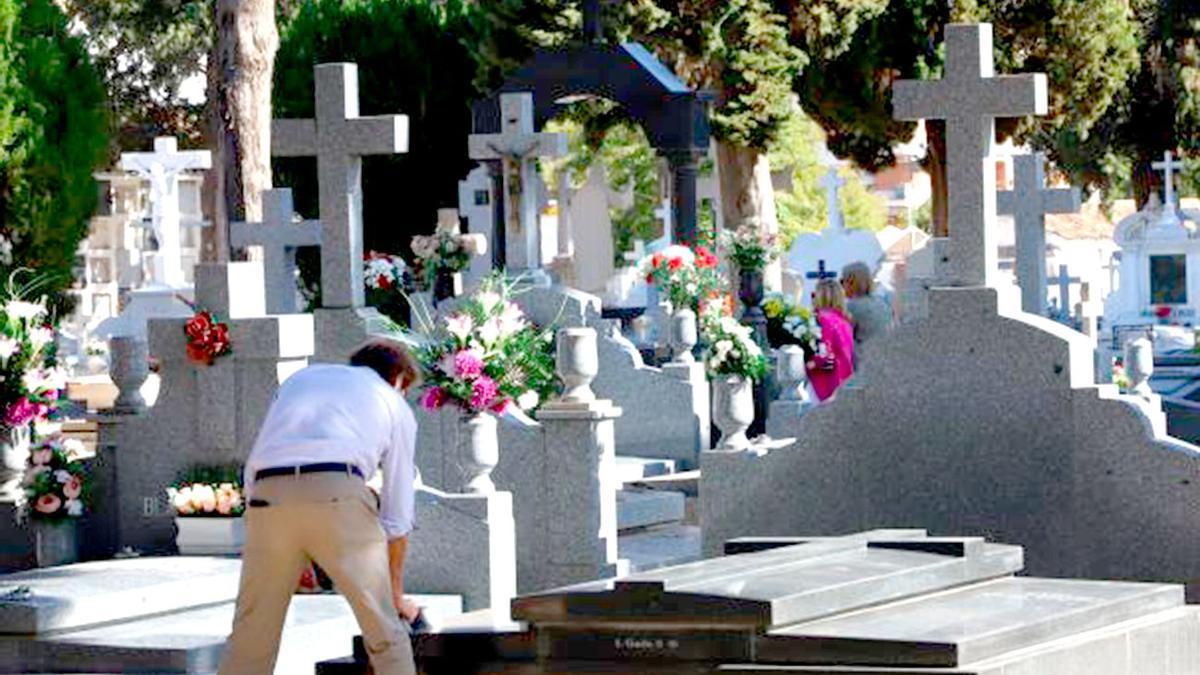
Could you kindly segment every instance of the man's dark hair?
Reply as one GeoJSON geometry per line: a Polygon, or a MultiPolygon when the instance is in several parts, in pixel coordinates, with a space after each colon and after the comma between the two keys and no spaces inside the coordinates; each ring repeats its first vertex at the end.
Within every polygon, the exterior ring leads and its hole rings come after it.
{"type": "Polygon", "coordinates": [[[392,386],[399,384],[406,390],[420,383],[420,371],[411,355],[402,344],[389,339],[372,339],[357,349],[351,356],[349,361],[350,365],[371,368],[392,386]]]}

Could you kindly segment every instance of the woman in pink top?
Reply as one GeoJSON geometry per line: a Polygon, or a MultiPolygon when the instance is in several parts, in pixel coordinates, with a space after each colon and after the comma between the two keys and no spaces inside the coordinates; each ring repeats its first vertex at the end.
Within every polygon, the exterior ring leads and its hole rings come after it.
{"type": "Polygon", "coordinates": [[[806,370],[814,391],[821,402],[832,397],[840,385],[853,374],[854,329],[845,311],[845,295],[841,286],[834,279],[821,279],[813,295],[813,305],[818,323],[821,329],[821,351],[808,362],[806,370]]]}

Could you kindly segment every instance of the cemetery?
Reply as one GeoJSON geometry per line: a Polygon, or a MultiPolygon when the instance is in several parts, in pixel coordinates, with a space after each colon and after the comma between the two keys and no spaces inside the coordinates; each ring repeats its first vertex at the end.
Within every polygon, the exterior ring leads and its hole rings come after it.
{"type": "Polygon", "coordinates": [[[1200,252],[1200,120],[1188,68],[1200,43],[1200,12],[1178,7],[1136,13],[1120,0],[1093,1],[1087,27],[1052,2],[1014,13],[997,3],[923,10],[925,53],[911,54],[914,24],[887,3],[692,2],[445,3],[423,0],[219,0],[0,1],[0,88],[21,103],[0,112],[0,526],[0,673],[692,673],[729,672],[1200,675],[1200,252]],[[48,48],[77,69],[38,67],[48,48]],[[1161,44],[1164,25],[1192,27],[1161,44]],[[1084,31],[1086,50],[1060,31],[1084,31]]]}

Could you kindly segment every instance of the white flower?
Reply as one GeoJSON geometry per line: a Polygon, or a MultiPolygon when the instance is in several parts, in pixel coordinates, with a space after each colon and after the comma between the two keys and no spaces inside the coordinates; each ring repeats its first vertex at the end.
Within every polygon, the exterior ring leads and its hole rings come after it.
{"type": "Polygon", "coordinates": [[[694,252],[689,247],[678,245],[670,245],[661,251],[665,260],[670,260],[674,258],[681,258],[689,266],[694,264],[695,258],[694,252]]]}
{"type": "Polygon", "coordinates": [[[69,457],[76,458],[83,454],[85,447],[82,441],[76,438],[68,438],[63,441],[64,449],[69,457]]]}
{"type": "Polygon", "coordinates": [[[479,329],[478,334],[480,339],[485,346],[490,346],[503,334],[499,317],[492,317],[485,322],[479,329]]]}
{"type": "Polygon", "coordinates": [[[527,411],[532,409],[538,405],[540,398],[537,392],[533,390],[528,390],[517,397],[516,402],[519,408],[527,411]]]}
{"type": "Polygon", "coordinates": [[[39,351],[44,347],[54,341],[55,336],[53,330],[43,326],[33,327],[29,332],[29,338],[34,351],[39,351]]]}
{"type": "Polygon", "coordinates": [[[72,476],[68,471],[60,469],[55,471],[53,475],[55,479],[58,483],[63,484],[69,482],[72,476]]]}
{"type": "Polygon", "coordinates": [[[65,503],[66,513],[71,517],[80,517],[83,513],[83,504],[81,500],[77,499],[68,499],[65,503]]]}
{"type": "Polygon", "coordinates": [[[474,327],[472,318],[466,314],[457,314],[447,317],[445,320],[448,332],[453,336],[460,341],[465,341],[470,334],[474,327]]]}
{"type": "Polygon", "coordinates": [[[35,393],[50,391],[58,391],[66,387],[66,372],[58,368],[46,369],[48,370],[34,369],[25,372],[22,377],[22,384],[29,391],[35,393]]]}
{"type": "Polygon", "coordinates": [[[492,310],[499,305],[502,299],[499,294],[491,291],[481,291],[476,295],[476,299],[480,304],[485,314],[491,314],[492,310]]]}
{"type": "Polygon", "coordinates": [[[6,337],[0,337],[0,359],[7,361],[10,358],[20,350],[20,342],[14,339],[6,337]]]}
{"type": "Polygon", "coordinates": [[[731,341],[727,339],[723,339],[718,341],[714,346],[715,351],[719,358],[723,359],[733,348],[733,345],[731,341]]]}
{"type": "Polygon", "coordinates": [[[10,300],[5,306],[5,313],[11,317],[26,320],[33,320],[45,315],[47,310],[43,303],[35,303],[17,300],[10,300]]]}
{"type": "Polygon", "coordinates": [[[499,327],[501,336],[506,337],[520,330],[525,327],[524,315],[520,308],[514,303],[510,302],[506,302],[504,308],[499,317],[499,327]]]}

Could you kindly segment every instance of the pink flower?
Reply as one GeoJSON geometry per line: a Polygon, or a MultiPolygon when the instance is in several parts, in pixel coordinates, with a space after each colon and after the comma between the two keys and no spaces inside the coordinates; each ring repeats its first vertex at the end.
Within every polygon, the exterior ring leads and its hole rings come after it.
{"type": "Polygon", "coordinates": [[[470,402],[473,409],[479,411],[486,410],[492,406],[498,393],[498,387],[495,381],[486,376],[482,376],[473,382],[470,402]]]}
{"type": "Polygon", "coordinates": [[[37,414],[37,407],[24,396],[7,408],[5,415],[4,422],[8,425],[14,427],[22,427],[27,425],[33,421],[37,414]]]}
{"type": "Polygon", "coordinates": [[[430,411],[438,409],[444,405],[447,397],[445,391],[440,387],[433,386],[429,388],[425,393],[421,400],[421,406],[430,411]]]}
{"type": "Polygon", "coordinates": [[[453,364],[455,376],[464,379],[473,379],[482,375],[484,365],[480,355],[477,351],[466,349],[468,350],[461,350],[454,355],[453,364]]]}
{"type": "Polygon", "coordinates": [[[62,490],[65,497],[69,499],[76,499],[81,495],[83,484],[79,476],[72,476],[63,486],[62,490]]]}
{"type": "Polygon", "coordinates": [[[512,402],[510,398],[503,398],[495,402],[491,407],[491,411],[497,414],[504,414],[512,402]]]}
{"type": "Polygon", "coordinates": [[[53,456],[53,451],[49,448],[43,448],[34,451],[32,454],[32,460],[35,465],[46,465],[50,463],[53,456]]]}
{"type": "Polygon", "coordinates": [[[233,509],[233,502],[228,494],[223,494],[218,497],[216,507],[217,512],[222,515],[229,515],[233,509]]]}
{"type": "Polygon", "coordinates": [[[56,495],[50,494],[44,494],[37,499],[35,504],[35,508],[38,512],[49,515],[58,511],[61,506],[62,502],[56,495]]]}

